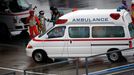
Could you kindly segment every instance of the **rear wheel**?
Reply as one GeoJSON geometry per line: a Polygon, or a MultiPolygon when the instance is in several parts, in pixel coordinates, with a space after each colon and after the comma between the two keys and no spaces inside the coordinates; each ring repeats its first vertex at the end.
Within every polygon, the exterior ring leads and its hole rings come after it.
{"type": "MultiPolygon", "coordinates": [[[[120,62],[122,61],[124,57],[122,56],[121,52],[115,52],[107,54],[108,60],[113,63],[120,62]]],[[[114,50],[109,50],[111,51],[107,51],[109,52],[116,51],[114,50]]],[[[117,49],[116,48],[116,50],[117,50],[117,49]]]]}
{"type": "Polygon", "coordinates": [[[34,52],[32,56],[34,61],[38,63],[44,63],[45,62],[46,63],[48,58],[47,54],[45,54],[47,53],[41,50],[38,50],[34,52]]]}

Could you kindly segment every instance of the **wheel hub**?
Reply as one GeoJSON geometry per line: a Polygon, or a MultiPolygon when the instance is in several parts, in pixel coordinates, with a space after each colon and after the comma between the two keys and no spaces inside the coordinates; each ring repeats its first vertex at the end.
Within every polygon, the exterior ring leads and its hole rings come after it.
{"type": "Polygon", "coordinates": [[[36,53],[35,56],[35,60],[37,61],[41,61],[42,59],[42,55],[40,53],[36,53]]]}
{"type": "Polygon", "coordinates": [[[119,57],[117,53],[114,53],[110,54],[110,56],[111,60],[115,61],[118,60],[119,57]]]}

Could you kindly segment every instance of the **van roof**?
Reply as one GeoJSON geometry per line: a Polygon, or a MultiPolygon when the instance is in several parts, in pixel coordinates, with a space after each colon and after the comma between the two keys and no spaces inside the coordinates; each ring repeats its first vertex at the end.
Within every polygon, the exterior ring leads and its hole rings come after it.
{"type": "Polygon", "coordinates": [[[122,9],[123,10],[117,11],[117,9],[93,9],[91,10],[77,10],[73,12],[68,13],[60,17],[59,19],[67,19],[67,22],[65,23],[98,23],[102,22],[100,23],[104,22],[102,23],[111,22],[125,22],[123,21],[124,19],[120,16],[124,16],[124,14],[129,14],[127,11],[122,9]]]}
{"type": "Polygon", "coordinates": [[[97,15],[102,14],[106,14],[104,15],[111,13],[121,13],[125,12],[125,10],[117,11],[117,9],[100,9],[94,8],[96,9],[86,10],[77,10],[73,12],[68,13],[62,16],[61,18],[65,18],[73,16],[75,16],[80,15],[78,16],[83,15],[81,16],[88,15],[94,15],[95,13],[95,15],[99,14],[97,15]]]}

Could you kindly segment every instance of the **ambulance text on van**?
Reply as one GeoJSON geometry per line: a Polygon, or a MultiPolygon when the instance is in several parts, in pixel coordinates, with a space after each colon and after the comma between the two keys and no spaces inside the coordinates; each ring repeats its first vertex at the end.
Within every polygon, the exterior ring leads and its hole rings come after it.
{"type": "Polygon", "coordinates": [[[74,18],[72,22],[76,22],[75,23],[77,22],[84,23],[97,22],[108,22],[109,21],[108,18],[92,18],[94,19],[88,18],[74,18]]]}

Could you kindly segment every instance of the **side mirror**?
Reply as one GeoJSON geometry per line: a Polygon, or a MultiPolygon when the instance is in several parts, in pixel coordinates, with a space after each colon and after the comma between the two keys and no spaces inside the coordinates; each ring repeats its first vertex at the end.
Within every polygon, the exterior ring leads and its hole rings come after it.
{"type": "Polygon", "coordinates": [[[45,35],[44,38],[47,39],[48,39],[48,35],[45,35]]]}

